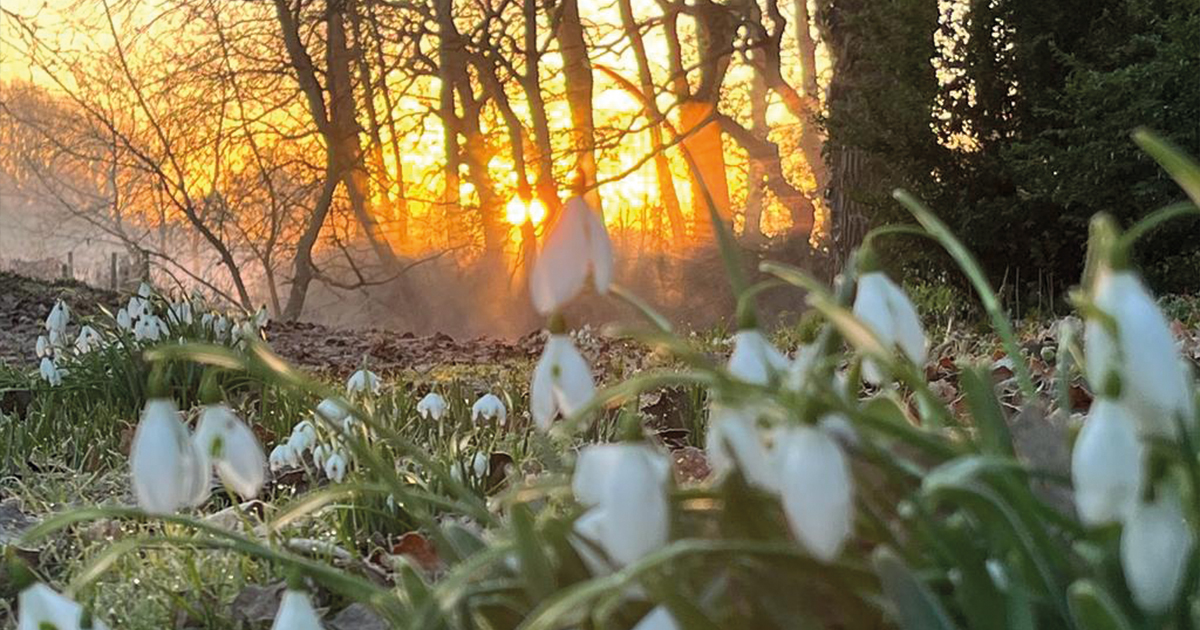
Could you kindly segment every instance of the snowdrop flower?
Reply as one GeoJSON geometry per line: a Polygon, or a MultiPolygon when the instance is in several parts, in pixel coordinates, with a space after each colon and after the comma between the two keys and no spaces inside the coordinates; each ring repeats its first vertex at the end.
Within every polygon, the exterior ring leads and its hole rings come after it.
{"type": "Polygon", "coordinates": [[[312,455],[314,462],[325,462],[334,452],[332,448],[323,444],[317,444],[312,449],[312,455]]]}
{"type": "Polygon", "coordinates": [[[483,478],[488,474],[490,466],[490,461],[488,456],[481,452],[477,452],[474,456],[472,466],[473,472],[476,478],[483,478]]]}
{"type": "Polygon", "coordinates": [[[744,329],[737,332],[734,337],[734,347],[728,363],[728,370],[736,377],[751,384],[766,385],[773,374],[784,372],[790,366],[787,358],[774,347],[758,329],[744,329]]]}
{"type": "Polygon", "coordinates": [[[227,316],[223,315],[219,315],[213,322],[213,331],[215,340],[223,343],[228,339],[231,323],[227,316]]]}
{"type": "Polygon", "coordinates": [[[121,308],[116,315],[116,322],[120,328],[127,331],[132,330],[133,324],[133,319],[126,308],[121,308]]]}
{"type": "Polygon", "coordinates": [[[52,309],[45,322],[46,330],[52,332],[64,333],[69,322],[70,314],[69,308],[63,300],[58,300],[52,309]]]}
{"type": "Polygon", "coordinates": [[[316,406],[316,413],[330,422],[340,422],[350,415],[350,410],[336,400],[331,398],[325,398],[316,406]]]}
{"type": "Polygon", "coordinates": [[[152,399],[147,402],[133,439],[130,456],[133,488],[139,504],[144,510],[153,514],[169,514],[184,506],[195,506],[208,497],[211,474],[209,456],[191,440],[174,403],[165,399],[152,399]]]}
{"type": "Polygon", "coordinates": [[[478,423],[485,419],[494,420],[501,426],[506,425],[507,413],[507,409],[502,400],[493,394],[488,393],[478,399],[472,407],[472,420],[478,423]]]}
{"type": "Polygon", "coordinates": [[[293,428],[293,432],[289,438],[288,443],[296,453],[297,457],[308,451],[317,442],[317,433],[315,427],[312,422],[306,420],[299,423],[293,428]]]}
{"type": "Polygon", "coordinates": [[[39,358],[48,357],[52,354],[52,349],[48,338],[44,335],[39,335],[36,342],[36,354],[39,358]]]}
{"type": "Polygon", "coordinates": [[[1071,471],[1077,510],[1082,522],[1092,526],[1124,521],[1135,509],[1140,499],[1144,475],[1144,448],[1137,436],[1135,421],[1121,404],[1109,398],[1100,398],[1094,404],[1073,448],[1071,464],[1071,471]]]}
{"type": "Polygon", "coordinates": [[[1098,273],[1092,295],[1094,306],[1107,315],[1116,326],[1116,335],[1097,319],[1088,320],[1085,330],[1086,368],[1094,388],[1101,390],[1105,389],[1107,374],[1114,373],[1120,378],[1120,400],[1128,409],[1138,424],[1141,436],[1175,436],[1177,419],[1192,420],[1190,377],[1175,344],[1175,340],[1167,321],[1150,294],[1133,271],[1125,270],[1116,271],[1105,269],[1098,273]]]}
{"type": "Polygon", "coordinates": [[[669,508],[666,492],[666,486],[670,471],[670,464],[666,457],[645,444],[617,443],[587,446],[581,451],[572,480],[572,487],[578,501],[591,509],[589,522],[585,520],[586,538],[603,549],[609,558],[619,566],[630,564],[664,545],[669,534],[669,508]]]}
{"type": "Polygon", "coordinates": [[[101,347],[103,343],[103,339],[99,332],[89,325],[82,326],[75,342],[75,348],[78,354],[86,354],[101,347]]]}
{"type": "Polygon", "coordinates": [[[381,387],[381,379],[373,372],[366,369],[360,369],[353,374],[347,381],[347,391],[351,394],[363,393],[378,394],[381,387]]]}
{"type": "Polygon", "coordinates": [[[852,478],[848,463],[838,443],[824,431],[806,426],[789,428],[778,436],[775,447],[780,467],[779,485],[784,511],[794,533],[811,555],[822,562],[830,562],[838,556],[851,532],[853,513],[852,478]]]}
{"type": "Polygon", "coordinates": [[[542,355],[534,371],[530,391],[530,407],[535,424],[542,430],[548,430],[553,419],[561,411],[564,416],[572,414],[583,406],[595,394],[595,386],[589,365],[579,352],[569,336],[564,334],[550,334],[542,355]]]}
{"type": "Polygon", "coordinates": [[[443,397],[436,393],[430,392],[417,403],[416,408],[417,414],[423,418],[435,421],[439,421],[444,415],[448,408],[447,403],[443,397]]]}
{"type": "MultiPolygon", "coordinates": [[[[917,310],[904,291],[881,271],[867,272],[859,278],[853,310],[854,315],[873,331],[883,346],[889,349],[898,347],[902,354],[919,367],[925,364],[927,348],[926,340],[917,310]]],[[[867,381],[877,385],[883,383],[884,375],[880,367],[868,359],[863,366],[863,374],[867,381]]]]}
{"type": "Polygon", "coordinates": [[[147,282],[143,281],[139,285],[137,292],[137,296],[144,298],[149,298],[154,294],[154,290],[152,286],[147,282]]]}
{"type": "Polygon", "coordinates": [[[217,471],[222,480],[243,498],[251,498],[257,495],[265,480],[266,458],[254,433],[231,409],[223,405],[206,406],[201,416],[194,438],[200,450],[210,456],[216,464],[217,471]]]}
{"type": "Polygon", "coordinates": [[[179,302],[170,304],[169,309],[170,315],[175,322],[185,325],[190,325],[194,322],[191,303],[185,300],[179,302]]]}
{"type": "Polygon", "coordinates": [[[720,405],[714,405],[710,414],[710,422],[706,439],[706,450],[712,470],[718,475],[724,475],[738,468],[748,483],[767,491],[777,491],[779,482],[777,471],[756,425],[756,418],[750,410],[735,409],[720,405]]]}
{"type": "Polygon", "coordinates": [[[661,605],[656,607],[640,620],[633,628],[633,630],[681,630],[681,627],[667,607],[661,605]]]}
{"type": "Polygon", "coordinates": [[[533,303],[540,314],[547,315],[559,310],[582,291],[590,270],[597,293],[607,293],[613,274],[613,248],[601,216],[580,197],[574,197],[566,202],[558,219],[551,228],[533,268],[529,280],[533,303]]]}
{"type": "Polygon", "coordinates": [[[253,320],[255,328],[260,330],[270,322],[270,316],[265,304],[254,314],[253,320]]]}
{"type": "Polygon", "coordinates": [[[324,471],[327,477],[336,483],[340,483],[345,478],[347,464],[345,459],[339,452],[335,452],[324,462],[324,471]]]}
{"type": "Polygon", "coordinates": [[[307,593],[299,590],[287,589],[284,593],[274,621],[271,630],[323,630],[323,627],[307,593]]]}
{"type": "Polygon", "coordinates": [[[151,315],[151,308],[149,300],[144,297],[135,295],[130,297],[126,307],[127,312],[130,318],[134,320],[151,315]]]}
{"type": "Polygon", "coordinates": [[[271,452],[269,456],[269,466],[272,471],[277,471],[286,468],[299,465],[298,454],[287,441],[276,446],[271,452]]]}
{"type": "Polygon", "coordinates": [[[1172,491],[1161,492],[1154,502],[1140,504],[1127,519],[1121,536],[1120,555],[1126,582],[1138,606],[1151,614],[1166,612],[1176,600],[1194,544],[1193,536],[1184,516],[1179,495],[1172,491]]]}
{"type": "Polygon", "coordinates": [[[152,315],[148,315],[138,318],[134,325],[133,330],[135,338],[139,341],[158,341],[161,337],[163,333],[159,318],[152,315]]]}
{"type": "MultiPolygon", "coordinates": [[[[84,614],[82,606],[41,583],[37,583],[26,588],[19,594],[18,603],[19,618],[17,624],[17,630],[42,630],[46,628],[52,628],[56,630],[81,630],[84,614]]],[[[95,630],[107,630],[107,625],[93,618],[91,628],[95,630]]]]}
{"type": "Polygon", "coordinates": [[[62,373],[51,358],[47,356],[42,358],[39,369],[41,378],[52,386],[56,387],[62,384],[62,373]]]}

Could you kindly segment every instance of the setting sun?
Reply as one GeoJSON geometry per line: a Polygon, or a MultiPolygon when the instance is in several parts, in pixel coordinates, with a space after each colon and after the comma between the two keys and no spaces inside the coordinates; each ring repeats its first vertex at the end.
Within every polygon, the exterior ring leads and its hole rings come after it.
{"type": "Polygon", "coordinates": [[[506,220],[513,225],[519,225],[524,224],[528,219],[535,225],[541,224],[546,218],[546,209],[543,203],[537,199],[533,199],[527,204],[519,197],[513,197],[506,207],[506,220]]]}

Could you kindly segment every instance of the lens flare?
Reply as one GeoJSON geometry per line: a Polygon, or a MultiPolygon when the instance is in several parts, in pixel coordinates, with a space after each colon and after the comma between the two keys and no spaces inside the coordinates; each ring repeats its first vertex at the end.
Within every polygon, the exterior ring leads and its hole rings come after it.
{"type": "Polygon", "coordinates": [[[521,225],[528,221],[536,225],[541,223],[545,220],[547,213],[545,205],[536,198],[527,203],[518,196],[511,199],[506,206],[506,210],[505,217],[507,222],[513,225],[521,225]]]}

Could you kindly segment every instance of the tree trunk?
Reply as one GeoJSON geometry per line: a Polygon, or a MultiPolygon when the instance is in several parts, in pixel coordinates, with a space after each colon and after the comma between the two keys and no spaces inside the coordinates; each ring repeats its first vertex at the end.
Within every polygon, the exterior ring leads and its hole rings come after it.
{"type": "MultiPolygon", "coordinates": [[[[747,243],[754,244],[761,243],[764,239],[761,225],[765,199],[765,168],[761,157],[748,154],[747,196],[745,205],[743,238],[747,243]]],[[[756,72],[751,81],[750,98],[752,133],[765,139],[769,130],[766,119],[767,99],[767,89],[760,75],[756,72]]]]}
{"type": "Polygon", "coordinates": [[[585,198],[595,210],[602,211],[601,199],[597,188],[598,172],[595,154],[595,142],[593,108],[593,76],[576,0],[562,0],[557,35],[563,60],[563,69],[567,98],[571,113],[573,145],[576,152],[576,170],[581,179],[579,185],[586,191],[585,198]]]}
{"type": "Polygon", "coordinates": [[[553,152],[550,128],[541,89],[539,72],[541,53],[538,47],[537,24],[537,7],[536,0],[523,0],[522,6],[524,26],[523,46],[526,65],[526,71],[522,78],[522,84],[532,119],[536,154],[535,159],[538,174],[537,185],[537,194],[547,212],[546,224],[550,225],[557,216],[560,202],[553,170],[553,152]]]}
{"type": "Polygon", "coordinates": [[[639,82],[645,115],[648,121],[659,196],[670,222],[674,244],[679,245],[686,241],[686,225],[674,185],[674,180],[664,146],[661,123],[663,116],[656,103],[657,89],[654,84],[643,39],[633,13],[631,0],[618,0],[620,12],[625,33],[631,44],[638,67],[639,82]]]}

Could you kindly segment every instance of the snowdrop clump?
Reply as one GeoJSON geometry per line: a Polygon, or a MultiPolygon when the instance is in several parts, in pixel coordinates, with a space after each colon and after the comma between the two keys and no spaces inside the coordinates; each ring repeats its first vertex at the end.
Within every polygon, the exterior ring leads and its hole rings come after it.
{"type": "Polygon", "coordinates": [[[502,426],[506,425],[508,414],[508,409],[502,400],[494,394],[489,393],[482,396],[472,405],[471,414],[472,420],[478,423],[488,420],[494,421],[497,425],[502,426]]]}

